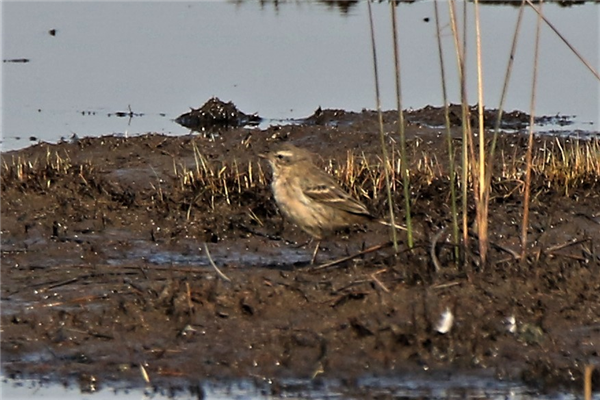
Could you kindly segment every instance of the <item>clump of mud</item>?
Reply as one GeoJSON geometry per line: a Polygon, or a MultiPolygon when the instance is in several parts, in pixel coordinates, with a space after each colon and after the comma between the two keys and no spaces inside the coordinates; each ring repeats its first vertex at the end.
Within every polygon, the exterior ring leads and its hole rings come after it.
{"type": "Polygon", "coordinates": [[[262,119],[256,114],[249,115],[242,112],[231,102],[225,103],[216,97],[212,97],[204,105],[197,109],[192,108],[190,112],[185,113],[176,118],[175,122],[196,132],[214,135],[223,129],[243,126],[248,125],[258,125],[262,119]]]}

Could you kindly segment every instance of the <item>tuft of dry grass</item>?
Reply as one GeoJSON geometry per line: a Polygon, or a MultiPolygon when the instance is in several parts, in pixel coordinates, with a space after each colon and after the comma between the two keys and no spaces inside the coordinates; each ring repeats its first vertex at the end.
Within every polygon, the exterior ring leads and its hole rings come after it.
{"type": "MultiPolygon", "coordinates": [[[[184,194],[190,209],[193,204],[206,201],[214,211],[217,202],[224,201],[230,206],[240,206],[244,204],[244,196],[257,197],[257,192],[267,189],[270,179],[265,167],[258,159],[243,163],[235,159],[230,161],[211,161],[194,147],[195,163],[188,167],[174,157],[173,168],[176,185],[184,194]]],[[[544,188],[568,196],[577,188],[600,184],[600,140],[555,139],[544,139],[535,146],[532,159],[532,169],[536,182],[542,183],[544,188]]],[[[389,173],[391,188],[399,196],[402,188],[402,179],[399,150],[390,154],[386,163],[377,155],[358,154],[350,151],[343,158],[327,160],[321,163],[325,170],[336,178],[353,196],[368,203],[385,200],[385,172],[389,173]]],[[[1,169],[1,183],[3,189],[14,186],[48,191],[59,179],[76,177],[85,186],[89,185],[95,171],[93,163],[76,164],[65,154],[47,151],[45,159],[27,160],[21,157],[3,158],[1,169]]],[[[413,143],[410,168],[411,178],[418,188],[449,181],[449,172],[443,158],[433,150],[424,149],[419,143],[413,143]]],[[[525,164],[524,149],[515,144],[512,152],[501,151],[492,182],[498,183],[515,182],[521,191],[525,175],[525,164]]],[[[505,185],[494,185],[495,190],[499,190],[505,185]]],[[[161,187],[157,191],[169,190],[161,187]]]]}
{"type": "MultiPolygon", "coordinates": [[[[544,181],[547,189],[552,189],[562,193],[566,196],[570,196],[570,191],[583,185],[599,183],[600,177],[600,140],[585,140],[571,139],[565,140],[557,138],[553,140],[545,140],[536,150],[532,158],[532,171],[535,176],[544,181]]],[[[525,174],[525,161],[519,158],[516,147],[515,152],[511,155],[502,154],[502,160],[497,179],[523,181],[525,174]]]]}
{"type": "Polygon", "coordinates": [[[73,164],[70,158],[67,154],[61,155],[58,151],[54,152],[47,150],[45,161],[33,160],[25,160],[19,156],[15,157],[11,157],[10,162],[3,158],[2,163],[2,168],[1,181],[3,190],[7,185],[16,184],[26,187],[35,187],[39,189],[50,189],[57,180],[64,176],[77,176],[85,186],[89,184],[86,178],[94,169],[92,164],[88,163],[77,165],[73,164]]]}
{"type": "MultiPolygon", "coordinates": [[[[581,140],[547,139],[537,145],[532,161],[532,169],[538,182],[545,182],[546,188],[554,190],[568,196],[571,190],[586,184],[594,184],[600,182],[600,140],[581,140]]],[[[266,187],[269,181],[261,163],[257,160],[242,164],[235,159],[231,162],[211,162],[195,149],[196,160],[195,167],[187,168],[182,165],[175,168],[182,189],[187,190],[204,199],[209,199],[213,209],[216,200],[223,199],[230,205],[244,193],[266,187]]],[[[385,172],[389,175],[393,191],[399,195],[402,185],[402,178],[399,151],[393,152],[385,163],[380,156],[368,156],[364,153],[358,154],[348,151],[344,159],[327,159],[323,164],[324,169],[338,180],[344,188],[357,198],[369,202],[385,198],[385,172]]],[[[430,185],[439,180],[449,181],[449,172],[447,166],[442,163],[435,152],[422,149],[415,149],[410,171],[421,187],[430,185]]],[[[508,181],[523,182],[525,175],[525,149],[515,147],[511,154],[502,153],[492,182],[504,182],[508,181]]]]}
{"type": "Polygon", "coordinates": [[[552,187],[564,189],[564,195],[569,196],[570,190],[588,182],[598,182],[600,175],[600,140],[587,141],[583,142],[579,140],[570,140],[563,143],[558,139],[551,143],[550,150],[546,149],[538,155],[537,160],[533,163],[535,171],[545,177],[548,183],[548,187],[552,187]]]}

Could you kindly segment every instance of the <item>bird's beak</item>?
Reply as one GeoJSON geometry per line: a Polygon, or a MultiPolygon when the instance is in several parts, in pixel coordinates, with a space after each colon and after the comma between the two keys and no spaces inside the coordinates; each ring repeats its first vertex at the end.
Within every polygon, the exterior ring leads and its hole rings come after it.
{"type": "Polygon", "coordinates": [[[261,153],[257,155],[259,156],[259,157],[264,159],[268,159],[269,158],[268,155],[269,154],[261,153]]]}

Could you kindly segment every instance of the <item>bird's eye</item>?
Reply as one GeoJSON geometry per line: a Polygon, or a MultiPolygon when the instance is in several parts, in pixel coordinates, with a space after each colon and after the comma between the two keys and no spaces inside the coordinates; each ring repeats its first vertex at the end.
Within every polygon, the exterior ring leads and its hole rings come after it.
{"type": "Polygon", "coordinates": [[[281,160],[282,159],[285,157],[281,154],[278,154],[277,153],[276,158],[281,160]]]}

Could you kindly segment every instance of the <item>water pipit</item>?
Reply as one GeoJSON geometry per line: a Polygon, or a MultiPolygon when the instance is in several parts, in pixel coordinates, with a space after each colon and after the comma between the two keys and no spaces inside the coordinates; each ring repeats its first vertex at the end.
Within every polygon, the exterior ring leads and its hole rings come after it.
{"type": "Polygon", "coordinates": [[[333,177],[315,165],[313,161],[314,155],[308,151],[286,143],[275,150],[259,156],[269,161],[273,174],[271,186],[275,200],[283,216],[295,224],[318,241],[310,263],[314,263],[319,246],[321,240],[336,231],[356,224],[360,224],[368,221],[376,221],[386,225],[390,224],[371,215],[366,206],[342,189],[333,177]]]}

